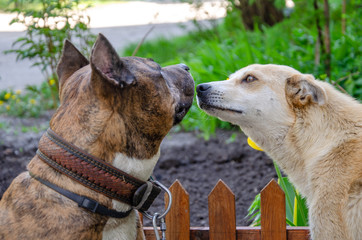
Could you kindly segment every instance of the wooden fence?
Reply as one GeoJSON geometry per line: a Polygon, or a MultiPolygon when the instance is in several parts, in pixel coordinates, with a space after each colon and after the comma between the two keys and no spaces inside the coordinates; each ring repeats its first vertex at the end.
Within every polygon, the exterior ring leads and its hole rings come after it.
{"type": "MultiPolygon", "coordinates": [[[[235,197],[233,193],[227,185],[220,179],[208,197],[209,221],[209,227],[190,227],[190,217],[189,198],[188,194],[182,186],[180,182],[176,180],[170,188],[173,198],[172,206],[165,219],[167,226],[166,236],[167,240],[204,240],[208,239],[213,240],[309,240],[309,227],[286,227],[286,219],[285,196],[283,191],[275,181],[271,180],[265,188],[261,192],[261,227],[242,227],[236,226],[235,197]]],[[[143,227],[147,240],[151,240],[155,239],[154,231],[152,227],[143,227]]],[[[168,201],[167,196],[165,196],[165,201],[168,201]]]]}

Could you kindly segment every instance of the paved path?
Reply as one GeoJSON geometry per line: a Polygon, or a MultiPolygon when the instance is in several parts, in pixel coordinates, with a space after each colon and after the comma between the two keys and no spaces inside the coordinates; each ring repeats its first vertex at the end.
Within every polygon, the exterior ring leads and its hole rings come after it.
{"type": "MultiPolygon", "coordinates": [[[[149,35],[147,39],[153,39],[162,36],[168,38],[185,34],[185,32],[195,29],[191,21],[196,18],[201,21],[206,19],[215,18],[221,18],[225,16],[225,8],[222,7],[223,2],[206,2],[201,10],[197,11],[185,3],[173,3],[171,4],[147,2],[137,2],[133,1],[131,2],[101,5],[87,10],[87,14],[91,17],[91,31],[96,34],[100,32],[104,34],[118,51],[122,50],[124,47],[133,42],[139,42],[151,27],[156,26],[149,35]],[[182,23],[183,27],[179,27],[182,23]]],[[[5,55],[3,51],[11,49],[12,43],[18,38],[25,35],[24,28],[20,25],[15,25],[9,26],[8,23],[15,15],[7,14],[0,14],[0,90],[9,88],[18,89],[23,89],[26,85],[33,84],[38,84],[45,80],[39,68],[35,67],[31,67],[33,61],[27,60],[16,61],[16,54],[9,54],[5,55]]]]}

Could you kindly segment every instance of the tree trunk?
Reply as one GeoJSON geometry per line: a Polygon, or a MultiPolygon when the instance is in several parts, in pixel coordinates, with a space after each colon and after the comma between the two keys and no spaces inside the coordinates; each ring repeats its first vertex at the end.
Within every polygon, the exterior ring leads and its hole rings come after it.
{"type": "Polygon", "coordinates": [[[238,1],[234,0],[230,0],[234,7],[238,9],[241,13],[241,17],[244,25],[247,30],[254,30],[255,26],[259,27],[264,24],[271,26],[283,20],[283,15],[282,11],[276,8],[274,4],[274,0],[255,0],[253,4],[249,4],[249,0],[240,0],[238,1]]]}
{"type": "Polygon", "coordinates": [[[329,8],[329,4],[328,0],[324,0],[324,9],[325,25],[325,29],[324,27],[325,33],[325,38],[326,56],[325,61],[326,73],[329,78],[331,77],[331,46],[330,27],[330,19],[329,8]]]}
{"type": "Polygon", "coordinates": [[[314,0],[313,3],[316,24],[317,32],[316,50],[319,49],[319,51],[315,53],[315,62],[318,66],[320,63],[320,56],[324,56],[325,54],[325,48],[324,44],[323,37],[322,29],[320,21],[319,12],[318,0],[314,0]]]}
{"type": "Polygon", "coordinates": [[[315,62],[317,62],[318,58],[324,59],[323,60],[324,65],[325,69],[325,72],[330,79],[331,75],[331,48],[330,27],[329,4],[328,0],[323,0],[324,2],[324,7],[323,11],[324,15],[324,35],[321,23],[319,11],[318,0],[314,0],[313,3],[314,8],[315,12],[315,17],[317,32],[318,33],[317,38],[316,49],[318,44],[320,47],[320,52],[318,53],[316,52],[315,58],[315,62]]]}

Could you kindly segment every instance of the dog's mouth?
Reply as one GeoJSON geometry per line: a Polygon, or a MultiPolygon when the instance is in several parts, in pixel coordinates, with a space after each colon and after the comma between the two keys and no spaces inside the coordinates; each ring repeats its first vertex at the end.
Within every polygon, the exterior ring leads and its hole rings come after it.
{"type": "Polygon", "coordinates": [[[181,122],[182,120],[183,119],[190,108],[191,106],[191,104],[190,104],[181,103],[177,105],[175,109],[174,124],[175,125],[181,122]]]}
{"type": "Polygon", "coordinates": [[[199,104],[200,108],[207,111],[208,110],[212,110],[227,111],[236,113],[241,114],[243,114],[243,111],[241,110],[229,108],[227,108],[220,106],[213,105],[201,102],[199,102],[199,104]]]}

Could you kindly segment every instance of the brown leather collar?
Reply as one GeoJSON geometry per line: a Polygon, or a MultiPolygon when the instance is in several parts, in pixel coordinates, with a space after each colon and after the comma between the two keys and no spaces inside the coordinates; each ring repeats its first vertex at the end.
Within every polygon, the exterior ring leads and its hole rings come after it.
{"type": "Polygon", "coordinates": [[[67,142],[49,128],[40,140],[37,153],[40,159],[56,170],[66,175],[74,180],[91,189],[113,199],[126,203],[141,211],[146,211],[160,192],[162,190],[150,181],[145,182],[133,177],[109,164],[104,161],[86,153],[75,146],[67,142]]]}

